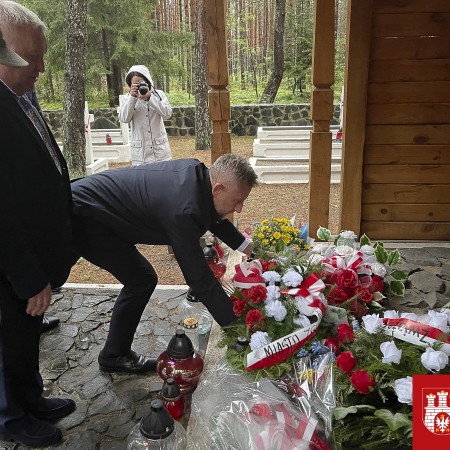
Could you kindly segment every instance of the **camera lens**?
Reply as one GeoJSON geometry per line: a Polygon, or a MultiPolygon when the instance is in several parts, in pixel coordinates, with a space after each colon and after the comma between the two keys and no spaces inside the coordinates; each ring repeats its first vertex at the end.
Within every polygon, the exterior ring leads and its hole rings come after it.
{"type": "Polygon", "coordinates": [[[143,81],[142,81],[139,83],[138,90],[141,95],[144,95],[148,93],[149,89],[148,84],[143,81]]]}

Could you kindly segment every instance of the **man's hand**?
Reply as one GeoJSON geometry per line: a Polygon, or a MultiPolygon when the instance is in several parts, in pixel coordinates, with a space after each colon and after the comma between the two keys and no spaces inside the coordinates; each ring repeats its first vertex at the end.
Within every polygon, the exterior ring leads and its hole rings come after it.
{"type": "Polygon", "coordinates": [[[39,293],[33,297],[28,299],[28,303],[26,313],[32,316],[38,316],[43,314],[49,307],[52,295],[51,288],[50,284],[46,284],[48,285],[39,293]]]}

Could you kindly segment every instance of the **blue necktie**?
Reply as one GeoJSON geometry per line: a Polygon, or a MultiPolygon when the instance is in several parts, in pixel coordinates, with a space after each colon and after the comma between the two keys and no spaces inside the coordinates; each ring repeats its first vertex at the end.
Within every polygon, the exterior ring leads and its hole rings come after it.
{"type": "Polygon", "coordinates": [[[42,117],[30,101],[28,97],[26,95],[19,97],[19,103],[22,109],[31,121],[41,137],[47,148],[59,172],[62,173],[61,165],[56,151],[53,146],[48,130],[44,121],[42,117]]]}

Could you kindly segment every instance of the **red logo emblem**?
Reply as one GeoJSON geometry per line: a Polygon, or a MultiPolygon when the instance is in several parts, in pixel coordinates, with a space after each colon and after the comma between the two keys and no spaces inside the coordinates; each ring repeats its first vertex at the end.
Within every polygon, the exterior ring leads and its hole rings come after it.
{"type": "Polygon", "coordinates": [[[427,450],[432,447],[439,448],[450,448],[450,375],[413,375],[413,450],[427,450]]]}

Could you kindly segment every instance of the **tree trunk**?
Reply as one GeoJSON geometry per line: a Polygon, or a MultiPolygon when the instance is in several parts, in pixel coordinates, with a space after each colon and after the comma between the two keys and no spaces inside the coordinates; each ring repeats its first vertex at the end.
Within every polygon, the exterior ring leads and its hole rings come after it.
{"type": "Polygon", "coordinates": [[[273,49],[274,65],[272,73],[261,97],[260,103],[273,103],[275,99],[283,77],[284,71],[284,30],[286,10],[286,0],[276,0],[275,20],[274,37],[274,45],[273,49]]]}
{"type": "Polygon", "coordinates": [[[65,82],[63,106],[64,113],[63,120],[63,149],[71,178],[78,178],[86,175],[86,152],[85,147],[86,143],[84,118],[85,100],[85,76],[87,32],[86,24],[87,16],[87,0],[67,0],[67,15],[65,71],[65,82]]]}
{"type": "Polygon", "coordinates": [[[121,76],[121,69],[119,63],[116,61],[111,61],[111,75],[112,73],[111,81],[112,85],[111,94],[109,100],[110,106],[119,106],[119,97],[123,91],[123,86],[121,76]]]}
{"type": "Polygon", "coordinates": [[[208,99],[207,50],[206,46],[205,23],[205,0],[197,0],[195,40],[195,59],[196,63],[195,72],[195,120],[196,150],[209,150],[211,145],[210,141],[211,125],[209,116],[208,99]]]}

